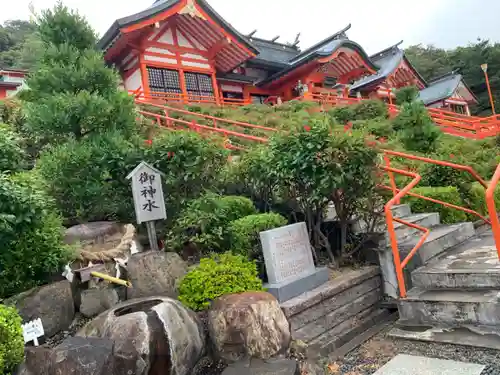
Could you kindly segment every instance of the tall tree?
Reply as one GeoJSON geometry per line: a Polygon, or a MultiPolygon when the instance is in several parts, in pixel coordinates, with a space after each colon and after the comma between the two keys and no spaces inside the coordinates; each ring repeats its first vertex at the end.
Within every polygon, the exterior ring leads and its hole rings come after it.
{"type": "Polygon", "coordinates": [[[2,25],[0,25],[0,67],[7,68],[28,68],[29,66],[23,60],[23,49],[28,40],[33,40],[35,34],[36,26],[32,23],[21,20],[11,20],[6,22],[2,25]]]}
{"type": "Polygon", "coordinates": [[[44,48],[33,74],[27,80],[28,90],[20,95],[26,102],[26,125],[31,132],[48,141],[55,143],[63,142],[70,138],[79,139],[112,130],[116,130],[132,132],[135,128],[134,103],[128,95],[118,89],[118,76],[116,72],[105,65],[102,54],[95,49],[96,35],[86,20],[77,13],[59,3],[52,9],[43,11],[37,20],[37,30],[44,48]]]}

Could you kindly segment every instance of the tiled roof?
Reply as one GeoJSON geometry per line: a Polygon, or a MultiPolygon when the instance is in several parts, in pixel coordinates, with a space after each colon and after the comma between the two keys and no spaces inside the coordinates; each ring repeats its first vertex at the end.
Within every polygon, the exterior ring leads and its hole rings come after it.
{"type": "MultiPolygon", "coordinates": [[[[178,4],[180,0],[157,0],[149,7],[143,11],[133,15],[116,20],[110,28],[104,35],[98,43],[98,47],[103,50],[107,48],[120,33],[120,28],[154,17],[154,16],[163,12],[178,4]]],[[[248,42],[246,38],[242,35],[226,21],[204,0],[197,0],[197,4],[201,6],[206,11],[210,17],[214,18],[222,27],[235,36],[238,40],[255,53],[259,52],[248,42]]]]}
{"type": "Polygon", "coordinates": [[[428,87],[420,91],[420,95],[419,97],[426,105],[434,103],[438,101],[446,99],[453,95],[462,80],[462,75],[454,72],[451,72],[430,82],[428,87]]]}
{"type": "Polygon", "coordinates": [[[300,50],[296,47],[291,46],[284,44],[274,42],[261,39],[259,38],[251,37],[247,39],[252,44],[258,49],[259,53],[255,59],[264,61],[265,62],[269,62],[281,64],[286,64],[292,59],[300,53],[300,50]]]}

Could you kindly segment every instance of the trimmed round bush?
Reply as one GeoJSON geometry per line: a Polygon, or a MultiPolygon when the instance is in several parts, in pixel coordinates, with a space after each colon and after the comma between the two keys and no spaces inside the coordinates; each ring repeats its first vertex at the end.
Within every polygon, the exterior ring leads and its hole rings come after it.
{"type": "Polygon", "coordinates": [[[15,308],[6,306],[0,304],[0,374],[6,375],[10,375],[23,360],[24,354],[24,342],[22,330],[22,320],[15,308]]]}
{"type": "Polygon", "coordinates": [[[200,264],[187,273],[181,281],[179,291],[179,300],[185,305],[195,311],[200,311],[208,309],[212,301],[225,294],[239,293],[249,291],[263,291],[262,282],[257,275],[257,269],[255,263],[248,260],[242,255],[236,255],[229,253],[222,254],[215,254],[208,258],[202,258],[200,264]]]}
{"type": "Polygon", "coordinates": [[[230,223],[231,246],[233,251],[248,256],[253,259],[257,255],[261,253],[261,249],[259,233],[268,230],[284,226],[288,223],[286,218],[276,213],[266,213],[262,214],[258,214],[250,215],[234,221],[230,223]]]}
{"type": "Polygon", "coordinates": [[[0,172],[11,172],[19,170],[23,167],[25,157],[25,153],[21,146],[21,138],[7,125],[0,123],[0,172]]]}
{"type": "Polygon", "coordinates": [[[233,221],[257,212],[252,201],[246,197],[238,196],[221,196],[213,193],[209,193],[201,197],[190,202],[187,208],[182,211],[179,218],[175,223],[168,236],[168,242],[175,248],[179,249],[188,243],[196,246],[198,250],[205,253],[212,252],[221,252],[229,250],[229,224],[233,221]]]}

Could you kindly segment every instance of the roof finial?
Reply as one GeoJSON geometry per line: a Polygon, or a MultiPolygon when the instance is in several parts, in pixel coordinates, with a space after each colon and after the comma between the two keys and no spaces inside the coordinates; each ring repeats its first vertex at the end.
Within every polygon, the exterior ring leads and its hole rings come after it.
{"type": "Polygon", "coordinates": [[[294,47],[298,45],[300,41],[299,39],[301,35],[300,31],[296,36],[296,37],[293,43],[292,42],[292,46],[294,46],[294,47]]]}
{"type": "Polygon", "coordinates": [[[248,37],[252,37],[257,31],[257,29],[254,30],[250,33],[246,36],[248,37]]]}
{"type": "Polygon", "coordinates": [[[275,42],[276,40],[280,38],[279,34],[278,36],[277,36],[272,39],[271,38],[271,42],[275,42]]]}

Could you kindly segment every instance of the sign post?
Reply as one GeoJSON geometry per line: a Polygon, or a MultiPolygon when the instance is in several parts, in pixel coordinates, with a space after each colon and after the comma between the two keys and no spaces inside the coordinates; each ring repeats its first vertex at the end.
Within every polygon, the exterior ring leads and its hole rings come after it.
{"type": "Polygon", "coordinates": [[[155,168],[142,161],[126,178],[131,180],[135,211],[138,224],[146,223],[151,250],[159,251],[155,225],[154,221],[166,219],[166,211],[161,180],[163,174],[155,168]]]}
{"type": "Polygon", "coordinates": [[[482,64],[481,67],[484,73],[488,92],[491,106],[493,115],[496,115],[495,107],[493,98],[490,85],[488,73],[488,64],[482,64]]]}

